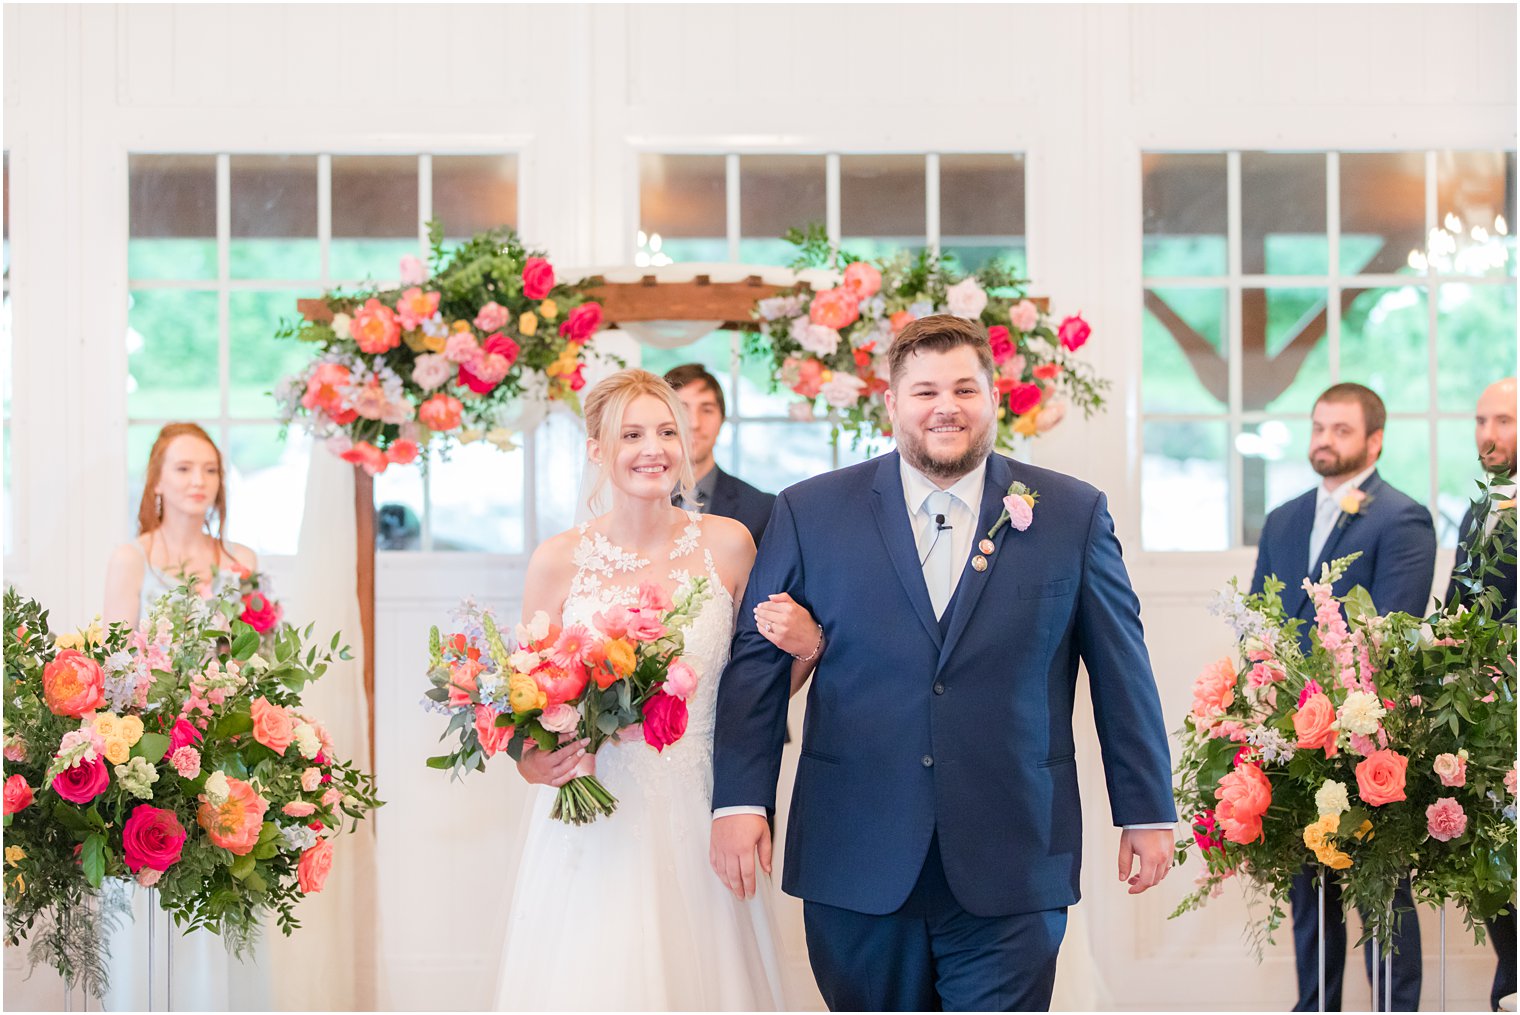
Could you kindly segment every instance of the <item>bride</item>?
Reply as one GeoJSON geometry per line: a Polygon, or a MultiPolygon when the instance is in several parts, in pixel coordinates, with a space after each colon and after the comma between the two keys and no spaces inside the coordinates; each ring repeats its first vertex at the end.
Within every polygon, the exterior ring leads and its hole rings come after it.
{"type": "MultiPolygon", "coordinates": [[[[609,741],[594,755],[595,774],[619,802],[615,814],[578,827],[549,818],[555,788],[586,767],[585,740],[572,740],[553,752],[527,749],[517,767],[525,779],[542,787],[536,796],[513,896],[495,1003],[497,1009],[777,1010],[785,1006],[777,931],[765,892],[740,902],[712,873],[708,862],[712,745],[717,685],[728,656],[734,618],[756,551],[748,529],[731,519],[673,508],[672,489],[685,493],[692,485],[688,435],[681,403],[663,379],[642,370],[624,370],[599,383],[585,400],[588,456],[599,472],[591,500],[605,484],[611,487],[610,511],[544,542],[531,557],[524,585],[523,618],[544,610],[555,624],[591,624],[595,614],[636,601],[638,584],[653,581],[672,593],[704,577],[710,592],[686,630],[684,659],[701,675],[684,737],[659,753],[640,740],[609,741]]],[[[822,632],[801,607],[788,601],[765,604],[772,641],[794,656],[792,689],[804,683],[822,649],[822,632]]]]}

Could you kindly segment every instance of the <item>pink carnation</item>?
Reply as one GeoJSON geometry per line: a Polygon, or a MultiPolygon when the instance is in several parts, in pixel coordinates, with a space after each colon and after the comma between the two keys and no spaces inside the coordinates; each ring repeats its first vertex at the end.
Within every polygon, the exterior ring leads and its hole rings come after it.
{"type": "Polygon", "coordinates": [[[200,774],[201,766],[201,759],[198,750],[194,747],[187,745],[174,750],[170,757],[171,764],[181,777],[187,779],[194,779],[200,774]]]}
{"type": "Polygon", "coordinates": [[[321,783],[321,772],[319,768],[313,766],[307,768],[302,772],[300,782],[303,792],[313,792],[318,788],[321,783]]]}
{"type": "Polygon", "coordinates": [[[1517,774],[1516,769],[1512,767],[1504,776],[1504,784],[1509,794],[1513,796],[1516,795],[1517,787],[1517,774]]]}
{"type": "Polygon", "coordinates": [[[1467,817],[1461,806],[1455,799],[1447,797],[1439,799],[1426,809],[1427,828],[1431,837],[1444,842],[1448,842],[1463,835],[1467,825],[1467,817]]]}
{"type": "Polygon", "coordinates": [[[486,333],[498,331],[506,326],[510,316],[509,312],[495,301],[490,301],[481,308],[474,320],[475,327],[486,333]]]}
{"type": "Polygon", "coordinates": [[[323,795],[321,802],[323,806],[329,807],[341,800],[343,795],[339,789],[335,788],[329,788],[323,795]]]}
{"type": "Polygon", "coordinates": [[[1009,524],[1016,530],[1021,532],[1027,530],[1032,522],[1033,509],[1022,496],[1010,495],[1004,499],[1004,506],[1009,516],[1009,524]]]}

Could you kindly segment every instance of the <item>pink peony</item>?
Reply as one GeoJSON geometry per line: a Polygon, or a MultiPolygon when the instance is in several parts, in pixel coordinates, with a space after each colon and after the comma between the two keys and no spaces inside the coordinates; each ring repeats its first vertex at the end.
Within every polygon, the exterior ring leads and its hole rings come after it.
{"type": "Polygon", "coordinates": [[[1008,328],[1000,325],[994,325],[988,329],[988,336],[994,361],[998,365],[1004,364],[1014,356],[1016,348],[1010,336],[1008,328]]]}
{"type": "Polygon", "coordinates": [[[559,335],[574,343],[583,343],[590,339],[601,326],[604,311],[599,303],[589,302],[577,306],[561,324],[559,328],[559,335]]]}
{"type": "Polygon", "coordinates": [[[473,322],[475,327],[481,331],[488,333],[498,331],[506,326],[510,319],[510,312],[493,300],[485,304],[476,315],[473,322]]]}
{"type": "Polygon", "coordinates": [[[850,291],[859,300],[867,299],[877,293],[881,288],[882,278],[880,271],[865,261],[856,261],[847,266],[843,274],[843,288],[850,291]]]}
{"type": "Polygon", "coordinates": [[[425,353],[418,356],[415,362],[412,374],[412,381],[425,391],[431,391],[441,386],[455,374],[454,364],[445,355],[436,353],[425,353]]]}
{"type": "Polygon", "coordinates": [[[135,873],[144,867],[165,871],[180,860],[187,834],[174,812],[144,804],[138,804],[123,826],[122,833],[123,849],[126,866],[135,873]]]}
{"type": "Polygon", "coordinates": [[[1075,351],[1087,342],[1091,331],[1090,327],[1078,314],[1065,318],[1061,323],[1058,330],[1058,338],[1062,346],[1070,351],[1075,351]]]}
{"type": "Polygon", "coordinates": [[[441,294],[437,292],[425,292],[416,286],[404,291],[398,301],[397,309],[401,327],[409,331],[419,328],[424,321],[430,318],[437,312],[441,294]]]}
{"type": "Polygon", "coordinates": [[[1039,314],[1038,307],[1030,300],[1024,299],[1010,309],[1010,325],[1021,332],[1028,332],[1035,328],[1038,323],[1039,314]]]}
{"type": "Polygon", "coordinates": [[[13,774],[5,780],[3,792],[3,815],[10,815],[23,810],[33,802],[34,794],[25,777],[19,774],[13,774]]]}
{"type": "Polygon", "coordinates": [[[453,332],[448,335],[442,356],[450,362],[458,364],[468,364],[474,362],[481,354],[479,343],[474,334],[467,330],[453,332]]]}
{"type": "Polygon", "coordinates": [[[462,421],[463,404],[457,398],[441,392],[432,396],[421,404],[418,410],[418,418],[422,424],[435,431],[447,431],[459,427],[462,421]]]}
{"type": "Polygon", "coordinates": [[[288,816],[298,818],[307,817],[314,813],[317,809],[316,805],[307,801],[296,800],[285,804],[282,808],[282,813],[288,816]]]}
{"type": "Polygon", "coordinates": [[[55,792],[64,800],[78,804],[88,803],[105,790],[109,784],[109,770],[104,759],[98,756],[92,761],[81,761],[60,773],[55,778],[52,785],[55,792]]]}
{"type": "Polygon", "coordinates": [[[321,891],[331,870],[333,859],[333,846],[330,840],[324,840],[304,851],[298,863],[298,883],[302,894],[316,893],[321,891]]]}
{"type": "Polygon", "coordinates": [[[555,284],[554,270],[546,259],[539,257],[530,257],[525,262],[522,274],[523,284],[523,296],[530,300],[540,300],[549,295],[555,284]]]}
{"type": "Polygon", "coordinates": [[[1405,777],[1408,759],[1390,750],[1384,749],[1373,753],[1357,764],[1355,771],[1358,787],[1358,794],[1364,802],[1374,806],[1405,800],[1405,777]]]}
{"type": "Polygon", "coordinates": [[[834,288],[817,293],[811,303],[808,316],[813,323],[838,331],[859,320],[859,299],[852,291],[842,288],[834,288]]]}
{"type": "Polygon", "coordinates": [[[1463,835],[1467,825],[1467,816],[1458,802],[1454,798],[1446,797],[1439,799],[1426,809],[1427,829],[1431,837],[1443,842],[1448,842],[1463,835]]]}
{"type": "Polygon", "coordinates": [[[679,659],[670,664],[662,690],[667,694],[684,700],[689,699],[696,689],[699,681],[698,674],[690,665],[679,659]]]}
{"type": "Polygon", "coordinates": [[[187,779],[194,779],[200,774],[201,766],[201,760],[199,752],[195,747],[187,745],[174,750],[170,756],[170,763],[180,777],[187,779]]]}
{"type": "Polygon", "coordinates": [[[1233,665],[1229,659],[1221,658],[1207,665],[1195,681],[1193,689],[1193,703],[1192,714],[1199,720],[1212,721],[1224,713],[1233,702],[1237,676],[1233,665]]]}
{"type": "Polygon", "coordinates": [[[645,742],[659,751],[680,739],[686,731],[688,716],[687,704],[683,699],[667,694],[657,694],[650,697],[643,706],[642,732],[645,742]]]}
{"type": "Polygon", "coordinates": [[[636,618],[634,612],[625,607],[613,606],[605,611],[594,614],[592,619],[594,627],[609,639],[624,638],[636,618]]]}
{"type": "Polygon", "coordinates": [[[1467,758],[1459,754],[1444,753],[1437,756],[1433,764],[1433,771],[1439,778],[1442,786],[1449,787],[1460,787],[1465,785],[1466,779],[1467,758]]]}
{"type": "Polygon", "coordinates": [[[66,649],[57,653],[56,657],[44,667],[42,680],[44,698],[50,711],[57,715],[78,718],[104,705],[104,674],[95,660],[77,650],[66,649]]]}
{"type": "Polygon", "coordinates": [[[1022,496],[1012,495],[1004,498],[1004,506],[1009,516],[1009,524],[1016,530],[1021,532],[1027,530],[1032,522],[1033,509],[1022,496]]]}
{"type": "Polygon", "coordinates": [[[1242,844],[1254,842],[1263,836],[1262,819],[1271,803],[1271,784],[1257,765],[1243,764],[1233,769],[1219,780],[1217,795],[1218,805],[1215,812],[1216,818],[1227,839],[1242,844]]]}

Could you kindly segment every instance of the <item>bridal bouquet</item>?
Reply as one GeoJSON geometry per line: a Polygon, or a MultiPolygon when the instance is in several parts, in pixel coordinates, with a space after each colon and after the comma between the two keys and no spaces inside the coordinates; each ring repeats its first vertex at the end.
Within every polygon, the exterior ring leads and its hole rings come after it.
{"type": "Polygon", "coordinates": [[[754,313],[762,330],[750,338],[750,351],[770,359],[775,377],[803,399],[792,407],[794,418],[812,419],[818,399],[838,414],[838,427],[852,434],[855,443],[890,434],[890,424],[882,396],[888,386],[886,353],[897,334],[917,317],[946,313],[979,321],[987,327],[996,366],[998,445],[1004,448],[1053,428],[1073,404],[1089,415],[1103,404],[1102,393],[1109,385],[1073,354],[1087,342],[1091,328],[1078,314],[1055,323],[1042,304],[1024,297],[1024,283],[996,261],[972,275],[963,275],[930,250],[869,263],[832,247],[820,226],[793,232],[786,237],[800,249],[794,268],[832,268],[843,273],[837,287],[815,292],[805,286],[759,302],[754,313]]]}
{"type": "Polygon", "coordinates": [[[430,265],[411,257],[402,259],[400,288],[331,294],[298,302],[304,320],[282,326],[277,336],[311,343],[317,354],[308,367],[282,381],[275,392],[285,424],[298,419],[334,453],[376,475],[392,464],[408,464],[423,453],[434,436],[443,435],[465,444],[482,437],[503,450],[513,447],[511,426],[530,407],[561,401],[578,411],[585,347],[601,325],[602,308],[556,280],[554,268],[542,253],[527,249],[510,229],[482,232],[450,253],[443,245],[441,224],[432,222],[430,265]]]}
{"type": "Polygon", "coordinates": [[[111,904],[100,895],[107,879],[129,879],[157,889],[160,904],[182,926],[219,932],[234,951],[245,950],[268,909],[286,934],[299,926],[293,909],[303,894],[321,890],[334,860],[334,839],[377,805],[370,776],[339,758],[325,728],[302,707],[300,690],[348,650],[307,644],[311,635],[269,617],[278,608],[235,587],[208,601],[184,586],[163,597],[135,630],[119,624],[53,637],[40,604],[7,589],[4,604],[4,891],[7,940],[32,939],[32,962],[45,961],[98,996],[106,987],[97,909],[111,922],[111,904]]]}
{"type": "Polygon", "coordinates": [[[1172,916],[1201,906],[1235,874],[1268,903],[1265,918],[1255,927],[1268,941],[1282,920],[1291,880],[1307,863],[1337,873],[1344,895],[1367,915],[1366,932],[1389,938],[1393,887],[1410,876],[1417,900],[1437,906],[1454,898],[1481,939],[1482,921],[1513,905],[1516,852],[1515,625],[1492,615],[1487,600],[1470,610],[1454,605],[1425,619],[1397,613],[1377,617],[1363,588],[1336,598],[1331,588],[1354,556],[1327,564],[1319,582],[1304,581],[1315,607],[1310,652],[1300,651],[1297,629],[1302,622],[1284,617],[1280,582],[1269,577],[1261,594],[1244,596],[1232,588],[1218,604],[1239,635],[1238,653],[1209,665],[1195,683],[1193,708],[1183,723],[1177,799],[1184,814],[1192,815],[1192,836],[1179,844],[1179,861],[1195,847],[1206,867],[1197,887],[1172,916]]]}
{"type": "Polygon", "coordinates": [[[515,648],[509,651],[490,612],[467,600],[456,613],[455,632],[444,640],[435,626],[430,634],[430,680],[423,706],[451,717],[441,739],[458,734],[458,745],[451,753],[427,759],[428,766],[459,773],[483,769],[485,760],[504,750],[516,761],[530,738],[540,750],[554,750],[562,739],[589,739],[583,770],[558,790],[551,817],[578,825],[615,812],[617,801],[594,775],[594,754],[608,740],[643,741],[658,752],[681,739],[687,727],[687,701],[696,690],[699,674],[683,660],[684,630],[709,594],[706,578],[697,578],[673,598],[654,582],[640,584],[634,605],[613,607],[594,616],[592,625],[554,626],[542,611],[516,629],[515,648]]]}

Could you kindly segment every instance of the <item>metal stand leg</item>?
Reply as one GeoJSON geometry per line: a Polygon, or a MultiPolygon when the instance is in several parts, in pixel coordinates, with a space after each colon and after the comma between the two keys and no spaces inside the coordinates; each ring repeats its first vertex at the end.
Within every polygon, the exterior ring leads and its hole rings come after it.
{"type": "Polygon", "coordinates": [[[1318,908],[1317,912],[1318,932],[1317,944],[1318,960],[1318,1012],[1326,1012],[1326,982],[1325,927],[1325,868],[1321,866],[1318,873],[1318,908]]]}
{"type": "Polygon", "coordinates": [[[1373,958],[1371,984],[1371,1001],[1370,1010],[1374,1012],[1381,1011],[1379,990],[1380,980],[1379,975],[1382,965],[1382,959],[1379,937],[1374,933],[1372,940],[1373,958]]]}
{"type": "Polygon", "coordinates": [[[1393,1005],[1392,967],[1394,947],[1398,925],[1395,920],[1392,900],[1390,901],[1388,914],[1390,931],[1387,951],[1384,960],[1384,988],[1385,1002],[1383,1010],[1390,1012],[1394,1010],[1393,1005]]]}
{"type": "Polygon", "coordinates": [[[1445,939],[1446,915],[1443,905],[1440,914],[1440,1005],[1439,1011],[1446,1012],[1446,943],[1445,939]]]}
{"type": "Polygon", "coordinates": [[[147,888],[148,963],[147,992],[147,1011],[154,1011],[154,984],[156,977],[156,908],[156,888],[147,888]]]}

